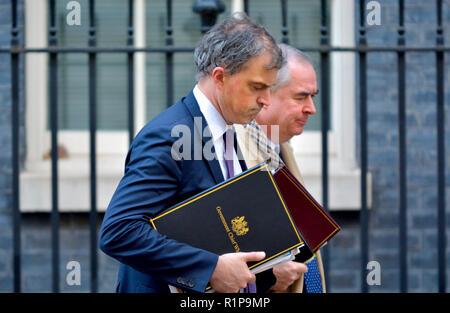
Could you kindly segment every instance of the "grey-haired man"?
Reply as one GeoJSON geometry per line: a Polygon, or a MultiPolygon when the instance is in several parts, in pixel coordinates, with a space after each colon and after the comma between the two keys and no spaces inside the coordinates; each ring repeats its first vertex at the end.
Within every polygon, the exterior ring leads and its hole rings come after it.
{"type": "MultiPolygon", "coordinates": [[[[289,140],[293,137],[302,133],[310,115],[316,114],[316,110],[313,99],[318,92],[316,74],[311,60],[307,55],[293,47],[283,44],[279,45],[286,61],[277,74],[277,82],[271,89],[271,104],[263,108],[252,123],[243,127],[236,127],[240,146],[248,167],[253,166],[269,158],[273,160],[274,168],[280,164],[280,158],[298,180],[303,183],[289,140]],[[268,153],[261,153],[260,148],[252,141],[257,135],[259,141],[264,140],[264,149],[268,149],[268,153]]],[[[277,283],[270,289],[277,291],[300,292],[304,291],[303,284],[305,278],[306,292],[325,292],[325,285],[322,261],[318,250],[317,257],[308,263],[309,270],[307,272],[304,264],[289,262],[274,267],[273,272],[277,278],[277,283]],[[298,268],[297,272],[291,269],[298,268]]]]}

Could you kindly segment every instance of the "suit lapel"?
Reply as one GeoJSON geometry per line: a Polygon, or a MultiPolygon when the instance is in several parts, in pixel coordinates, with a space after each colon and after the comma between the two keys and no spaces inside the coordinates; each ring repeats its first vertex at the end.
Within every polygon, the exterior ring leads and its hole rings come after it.
{"type": "Polygon", "coordinates": [[[280,145],[280,151],[284,161],[287,167],[294,176],[304,185],[304,182],[299,168],[296,162],[292,147],[290,146],[289,142],[285,142],[280,145]]]}
{"type": "MultiPolygon", "coordinates": [[[[202,152],[205,145],[208,141],[212,140],[212,138],[209,134],[211,132],[205,132],[205,128],[207,127],[207,122],[200,110],[199,106],[191,89],[191,91],[186,98],[184,98],[183,102],[191,114],[193,118],[195,131],[194,130],[194,140],[201,140],[202,146],[202,152]]],[[[223,182],[225,180],[222,173],[218,160],[215,157],[211,160],[205,159],[202,153],[202,158],[206,161],[216,184],[223,182]]],[[[212,149],[215,154],[213,145],[212,149]]]]}

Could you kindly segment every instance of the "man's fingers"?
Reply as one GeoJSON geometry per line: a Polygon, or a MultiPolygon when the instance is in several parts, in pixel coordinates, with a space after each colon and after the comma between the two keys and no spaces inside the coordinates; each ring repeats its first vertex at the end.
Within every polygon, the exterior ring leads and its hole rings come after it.
{"type": "Polygon", "coordinates": [[[244,252],[241,254],[244,261],[247,262],[255,261],[259,261],[265,258],[265,252],[244,252]]]}
{"type": "Polygon", "coordinates": [[[303,263],[299,263],[295,262],[297,265],[298,263],[298,271],[301,275],[301,273],[305,273],[309,270],[308,269],[307,265],[303,263]]]}
{"type": "Polygon", "coordinates": [[[251,273],[252,277],[250,281],[247,282],[251,283],[255,283],[256,282],[256,278],[255,274],[251,273]]]}

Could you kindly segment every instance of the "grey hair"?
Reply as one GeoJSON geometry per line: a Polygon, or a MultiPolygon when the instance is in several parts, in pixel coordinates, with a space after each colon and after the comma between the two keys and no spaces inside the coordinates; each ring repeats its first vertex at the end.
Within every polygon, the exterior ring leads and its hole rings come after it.
{"type": "Polygon", "coordinates": [[[285,62],[279,70],[277,76],[276,84],[270,90],[274,91],[280,87],[287,84],[290,80],[291,72],[289,66],[290,62],[293,60],[302,64],[311,65],[309,66],[314,67],[311,58],[305,53],[289,45],[285,44],[280,44],[278,45],[282,52],[285,62]]]}
{"type": "Polygon", "coordinates": [[[240,12],[232,15],[216,25],[212,28],[201,38],[194,51],[194,58],[197,69],[196,79],[197,81],[211,74],[214,68],[220,66],[224,68],[231,75],[241,70],[247,61],[249,61],[252,57],[261,55],[265,52],[269,52],[272,57],[272,62],[265,67],[268,69],[280,69],[283,64],[283,57],[280,49],[271,35],[267,32],[263,26],[257,24],[249,19],[245,13],[240,12]]]}

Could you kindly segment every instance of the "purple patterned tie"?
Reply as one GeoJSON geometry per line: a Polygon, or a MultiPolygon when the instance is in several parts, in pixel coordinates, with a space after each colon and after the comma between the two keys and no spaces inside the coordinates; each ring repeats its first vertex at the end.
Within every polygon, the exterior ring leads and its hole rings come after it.
{"type": "MultiPolygon", "coordinates": [[[[225,132],[223,136],[224,144],[224,157],[227,169],[228,179],[234,176],[234,166],[233,162],[234,148],[234,140],[235,136],[234,129],[230,128],[228,128],[226,132],[225,132]]],[[[241,293],[256,293],[256,284],[254,283],[249,283],[246,287],[240,290],[241,293]]]]}
{"type": "Polygon", "coordinates": [[[234,131],[232,128],[228,128],[224,134],[223,136],[224,144],[224,157],[227,169],[228,179],[234,176],[234,166],[233,162],[234,146],[234,131]]]}

